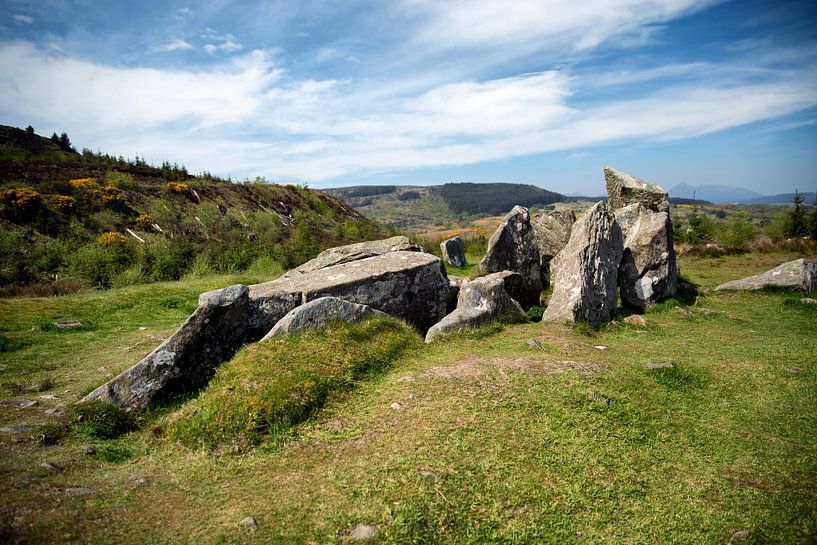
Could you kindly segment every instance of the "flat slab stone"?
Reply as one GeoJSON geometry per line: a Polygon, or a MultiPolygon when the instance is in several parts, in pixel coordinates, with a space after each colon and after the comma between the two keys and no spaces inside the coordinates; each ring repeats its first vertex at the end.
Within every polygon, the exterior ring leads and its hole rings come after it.
{"type": "Polygon", "coordinates": [[[732,281],[717,286],[714,290],[751,290],[758,289],[768,286],[787,288],[791,290],[808,292],[813,290],[817,281],[817,264],[802,258],[784,263],[777,267],[761,274],[732,281]]]}
{"type": "Polygon", "coordinates": [[[9,406],[19,408],[27,408],[32,407],[38,404],[38,401],[34,400],[16,399],[5,399],[0,401],[0,406],[9,406]]]}
{"type": "Polygon", "coordinates": [[[332,266],[398,251],[423,252],[423,248],[404,236],[397,236],[386,239],[369,241],[331,248],[326,250],[313,259],[284,274],[283,277],[294,277],[309,273],[332,266]]]}
{"type": "Polygon", "coordinates": [[[259,340],[267,334],[278,321],[295,308],[320,298],[330,296],[370,307],[407,322],[423,333],[445,315],[450,288],[442,261],[434,255],[418,252],[396,251],[339,264],[249,287],[238,285],[202,294],[199,300],[200,306],[177,331],[141,361],[86,396],[82,401],[100,401],[112,403],[129,411],[143,410],[152,402],[171,398],[200,388],[208,382],[220,364],[229,360],[242,345],[259,340]]]}

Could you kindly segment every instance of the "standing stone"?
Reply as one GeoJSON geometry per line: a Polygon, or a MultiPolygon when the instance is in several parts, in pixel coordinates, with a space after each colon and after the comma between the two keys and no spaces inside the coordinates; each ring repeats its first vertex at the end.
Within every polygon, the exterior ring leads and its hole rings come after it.
{"type": "Polygon", "coordinates": [[[619,269],[619,287],[622,301],[630,307],[643,310],[658,302],[674,295],[678,289],[678,268],[673,243],[672,225],[668,214],[664,212],[657,213],[644,209],[639,202],[616,211],[616,217],[624,236],[624,251],[619,269]]]}
{"type": "Polygon", "coordinates": [[[466,264],[464,241],[460,236],[456,236],[443,241],[440,245],[443,259],[453,266],[458,267],[462,267],[466,264]]]}
{"type": "Polygon", "coordinates": [[[657,212],[669,212],[669,201],[667,192],[658,185],[651,184],[608,166],[604,166],[604,173],[610,209],[614,211],[618,209],[637,202],[642,204],[645,208],[657,212]]]}
{"type": "Polygon", "coordinates": [[[817,264],[802,258],[787,262],[764,273],[725,283],[718,286],[714,290],[752,290],[761,288],[765,286],[775,286],[789,289],[796,291],[811,292],[817,285],[817,264]]]}
{"type": "Polygon", "coordinates": [[[499,226],[489,239],[487,252],[480,264],[480,270],[484,273],[493,273],[507,270],[517,272],[522,275],[523,283],[523,293],[520,297],[519,302],[526,306],[537,304],[539,300],[539,295],[543,288],[541,274],[539,253],[536,243],[528,209],[521,206],[515,206],[505,217],[499,226]]]}
{"type": "Polygon", "coordinates": [[[496,319],[526,320],[526,315],[517,301],[512,298],[506,290],[506,286],[514,283],[514,280],[521,281],[520,274],[506,271],[478,278],[462,284],[459,294],[457,308],[428,330],[425,341],[430,342],[436,337],[444,333],[466,329],[473,329],[487,324],[496,319]]]}
{"type": "Polygon", "coordinates": [[[534,233],[534,240],[538,250],[540,259],[540,269],[543,286],[547,286],[551,283],[550,262],[565,246],[570,238],[572,227],[576,220],[575,213],[571,208],[563,207],[558,207],[553,210],[536,210],[531,221],[534,233]]]}
{"type": "Polygon", "coordinates": [[[295,308],[278,321],[262,340],[263,341],[287,333],[292,333],[303,330],[323,328],[333,321],[340,321],[350,323],[357,322],[368,316],[387,317],[385,313],[378,311],[367,305],[358,304],[335,297],[322,297],[295,308]]]}
{"type": "Polygon", "coordinates": [[[623,241],[621,231],[605,203],[599,202],[592,207],[574,224],[569,242],[565,247],[551,262],[551,268],[555,280],[553,294],[543,317],[544,321],[566,320],[587,322],[595,326],[609,319],[618,301],[617,284],[618,267],[623,253],[623,241]]]}

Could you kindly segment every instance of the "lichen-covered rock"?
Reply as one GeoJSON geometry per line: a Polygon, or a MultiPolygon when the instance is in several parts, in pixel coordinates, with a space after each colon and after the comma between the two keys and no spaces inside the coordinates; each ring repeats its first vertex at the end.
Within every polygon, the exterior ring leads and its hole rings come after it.
{"type": "Polygon", "coordinates": [[[369,241],[331,248],[326,250],[313,259],[284,274],[283,277],[290,277],[297,276],[332,266],[398,251],[423,252],[423,248],[404,236],[397,236],[386,239],[369,241]]]}
{"type": "Polygon", "coordinates": [[[618,268],[623,252],[623,240],[620,228],[605,203],[599,202],[589,209],[573,226],[570,240],[563,250],[551,261],[551,270],[555,280],[553,292],[543,317],[545,321],[563,320],[587,322],[596,325],[609,320],[618,300],[617,285],[618,268]]]}
{"type": "Polygon", "coordinates": [[[378,311],[367,305],[359,304],[335,297],[322,297],[311,301],[292,310],[279,320],[261,341],[287,333],[292,333],[306,329],[317,329],[326,327],[331,321],[340,321],[350,323],[357,322],[368,316],[387,317],[385,313],[378,311]]]}
{"type": "Polygon", "coordinates": [[[462,267],[466,264],[464,242],[462,238],[458,236],[456,236],[443,241],[440,245],[443,259],[453,266],[458,267],[462,267]]]}
{"type": "Polygon", "coordinates": [[[515,206],[504,218],[499,226],[489,239],[486,255],[480,263],[480,270],[485,273],[493,273],[507,270],[516,272],[522,275],[523,283],[523,290],[518,301],[526,306],[536,304],[539,299],[539,295],[543,288],[541,274],[539,253],[536,243],[528,209],[520,206],[515,206]]]}
{"type": "Polygon", "coordinates": [[[248,315],[253,313],[247,286],[237,285],[203,294],[200,298],[200,306],[174,334],[134,366],[88,394],[82,401],[98,401],[109,402],[129,411],[137,411],[146,407],[149,402],[156,401],[199,388],[207,383],[220,363],[231,358],[242,344],[251,339],[254,333],[246,324],[248,315]]]}
{"type": "Polygon", "coordinates": [[[678,288],[678,270],[673,241],[672,225],[668,213],[656,213],[645,209],[637,202],[616,212],[616,217],[621,227],[624,238],[624,250],[619,270],[619,286],[622,301],[631,307],[643,310],[658,302],[674,295],[678,288]]]}
{"type": "Polygon", "coordinates": [[[717,286],[714,290],[751,290],[758,289],[768,286],[773,286],[785,288],[795,291],[809,292],[813,290],[817,284],[817,264],[802,258],[784,263],[777,267],[761,274],[732,281],[717,286]]]}
{"type": "Polygon", "coordinates": [[[517,273],[510,273],[506,271],[478,278],[468,282],[463,283],[460,289],[457,308],[428,330],[425,341],[430,342],[436,337],[442,334],[468,328],[477,328],[497,319],[526,320],[526,315],[518,302],[513,299],[505,290],[506,282],[511,282],[515,279],[521,282],[521,276],[517,273]]]}
{"type": "Polygon", "coordinates": [[[86,396],[83,401],[97,400],[110,402],[130,411],[145,409],[152,401],[170,398],[186,391],[197,389],[206,384],[220,364],[230,359],[242,344],[259,340],[285,315],[296,307],[325,296],[333,296],[363,305],[368,305],[387,314],[404,320],[418,328],[423,333],[445,315],[450,286],[441,259],[426,253],[395,251],[249,287],[237,286],[203,294],[200,299],[201,304],[189,319],[166,341],[137,364],[86,396]]]}
{"type": "Polygon", "coordinates": [[[573,224],[576,220],[575,213],[571,208],[563,207],[558,207],[552,210],[537,210],[534,214],[531,221],[534,234],[534,240],[540,257],[540,270],[543,286],[547,286],[551,283],[550,261],[562,250],[569,240],[573,224]]]}
{"type": "Polygon", "coordinates": [[[614,211],[637,202],[642,204],[645,208],[657,212],[669,212],[669,201],[667,192],[658,185],[649,183],[608,166],[604,166],[604,172],[609,205],[610,209],[614,211]]]}

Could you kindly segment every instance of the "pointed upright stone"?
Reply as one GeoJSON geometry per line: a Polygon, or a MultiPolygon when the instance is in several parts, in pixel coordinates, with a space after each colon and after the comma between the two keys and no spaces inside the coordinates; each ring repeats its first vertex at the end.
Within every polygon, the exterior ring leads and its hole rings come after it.
{"type": "Polygon", "coordinates": [[[443,260],[455,267],[462,267],[466,264],[465,253],[465,248],[463,239],[459,236],[455,236],[442,242],[440,245],[443,260]]]}
{"type": "Polygon", "coordinates": [[[538,304],[540,292],[543,288],[541,277],[540,260],[528,209],[521,206],[515,206],[505,217],[489,240],[486,255],[480,263],[480,270],[484,273],[493,273],[507,270],[516,272],[522,275],[522,291],[519,302],[526,306],[538,304]]]}
{"type": "Polygon", "coordinates": [[[661,187],[637,178],[608,166],[604,166],[604,172],[610,210],[615,211],[628,205],[638,202],[648,209],[657,212],[669,212],[669,201],[667,192],[661,187]]]}
{"type": "Polygon", "coordinates": [[[553,293],[543,317],[544,321],[566,320],[575,322],[581,321],[596,325],[609,320],[618,300],[617,280],[619,264],[623,253],[623,240],[621,230],[605,203],[599,202],[589,209],[573,226],[570,238],[566,246],[550,263],[554,282],[553,293]]]}

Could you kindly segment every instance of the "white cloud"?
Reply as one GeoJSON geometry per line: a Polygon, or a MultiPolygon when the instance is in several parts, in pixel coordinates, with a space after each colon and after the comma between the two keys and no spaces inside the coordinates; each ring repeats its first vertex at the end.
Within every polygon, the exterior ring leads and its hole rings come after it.
{"type": "Polygon", "coordinates": [[[34,22],[34,18],[30,16],[19,14],[13,16],[14,23],[19,25],[26,24],[30,25],[34,22]]]}
{"type": "Polygon", "coordinates": [[[223,34],[212,28],[208,27],[202,32],[201,37],[204,39],[213,41],[215,43],[207,43],[203,48],[208,54],[213,55],[220,53],[231,53],[243,49],[243,45],[237,42],[235,38],[231,33],[223,34]]]}
{"type": "Polygon", "coordinates": [[[177,10],[176,13],[177,18],[182,19],[191,16],[194,12],[193,10],[188,7],[184,7],[177,10]]]}
{"type": "Polygon", "coordinates": [[[150,48],[150,52],[170,52],[182,50],[189,50],[194,49],[192,45],[186,41],[182,39],[172,39],[164,44],[150,48]]]}

